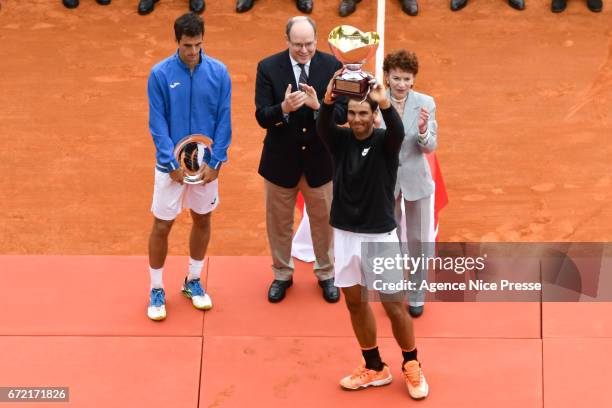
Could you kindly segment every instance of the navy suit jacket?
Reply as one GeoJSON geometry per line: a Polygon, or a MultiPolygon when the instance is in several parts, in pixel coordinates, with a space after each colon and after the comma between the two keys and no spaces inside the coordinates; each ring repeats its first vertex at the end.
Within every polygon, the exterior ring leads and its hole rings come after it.
{"type": "MultiPolygon", "coordinates": [[[[281,107],[288,84],[292,84],[292,91],[299,89],[295,81],[295,77],[288,49],[259,61],[257,71],[255,101],[257,122],[266,132],[259,167],[259,174],[272,183],[285,188],[295,187],[303,174],[310,187],[319,187],[332,180],[332,159],[328,151],[316,134],[316,117],[319,113],[305,106],[289,114],[288,120],[284,117],[281,107]]],[[[333,75],[342,65],[334,56],[317,50],[310,63],[308,84],[316,89],[318,99],[322,101],[328,84],[333,75]]],[[[336,103],[335,119],[338,124],[346,123],[346,100],[336,103]]]]}

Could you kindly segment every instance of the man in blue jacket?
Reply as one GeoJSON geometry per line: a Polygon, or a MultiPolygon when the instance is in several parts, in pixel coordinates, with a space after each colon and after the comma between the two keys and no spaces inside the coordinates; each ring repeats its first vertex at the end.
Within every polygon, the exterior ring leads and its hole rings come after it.
{"type": "Polygon", "coordinates": [[[156,151],[155,181],[152,208],[154,222],[149,241],[149,258],[151,287],[148,317],[154,320],[162,320],[166,317],[164,288],[162,279],[163,267],[167,253],[168,235],[175,219],[183,208],[189,208],[193,222],[190,237],[190,249],[189,271],[184,281],[182,291],[189,298],[197,309],[206,310],[212,307],[211,299],[200,284],[200,276],[210,235],[210,223],[211,213],[219,203],[217,178],[222,164],[227,160],[227,150],[231,141],[231,81],[226,67],[220,62],[204,54],[202,49],[204,28],[204,23],[201,17],[194,13],[188,13],[178,18],[174,25],[178,49],[177,53],[154,66],[148,79],[149,125],[156,151]],[[182,138],[193,134],[201,134],[212,138],[212,152],[203,173],[203,184],[187,185],[183,183],[185,174],[173,154],[174,147],[182,138]]]}

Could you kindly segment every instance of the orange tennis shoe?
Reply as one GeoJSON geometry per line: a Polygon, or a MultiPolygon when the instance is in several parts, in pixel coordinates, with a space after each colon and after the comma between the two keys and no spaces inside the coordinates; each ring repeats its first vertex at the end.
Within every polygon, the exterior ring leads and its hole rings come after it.
{"type": "Polygon", "coordinates": [[[392,380],[392,376],[388,367],[385,363],[383,370],[377,371],[366,368],[363,361],[358,368],[354,370],[352,374],[341,379],[340,384],[341,387],[346,390],[360,390],[371,386],[375,387],[389,384],[392,380]]]}
{"type": "Polygon", "coordinates": [[[417,400],[426,398],[429,390],[428,384],[424,376],[420,363],[414,359],[405,363],[402,369],[404,374],[408,391],[411,397],[417,400]]]}

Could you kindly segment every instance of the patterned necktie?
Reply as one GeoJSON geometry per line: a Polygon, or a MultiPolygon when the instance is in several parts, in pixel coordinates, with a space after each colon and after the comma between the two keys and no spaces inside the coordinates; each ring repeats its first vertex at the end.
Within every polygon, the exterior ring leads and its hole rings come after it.
{"type": "Polygon", "coordinates": [[[298,84],[301,83],[307,84],[308,80],[308,76],[305,69],[305,64],[298,63],[298,65],[300,68],[300,74],[298,84]]]}

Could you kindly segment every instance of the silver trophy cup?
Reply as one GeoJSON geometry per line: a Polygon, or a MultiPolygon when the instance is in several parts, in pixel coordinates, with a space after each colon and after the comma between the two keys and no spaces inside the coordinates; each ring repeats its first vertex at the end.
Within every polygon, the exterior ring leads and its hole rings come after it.
{"type": "Polygon", "coordinates": [[[175,147],[174,151],[174,155],[180,166],[184,171],[185,175],[184,179],[184,183],[189,184],[199,184],[203,183],[202,177],[207,164],[211,156],[211,149],[212,141],[209,137],[202,135],[189,135],[181,140],[175,147]]]}

